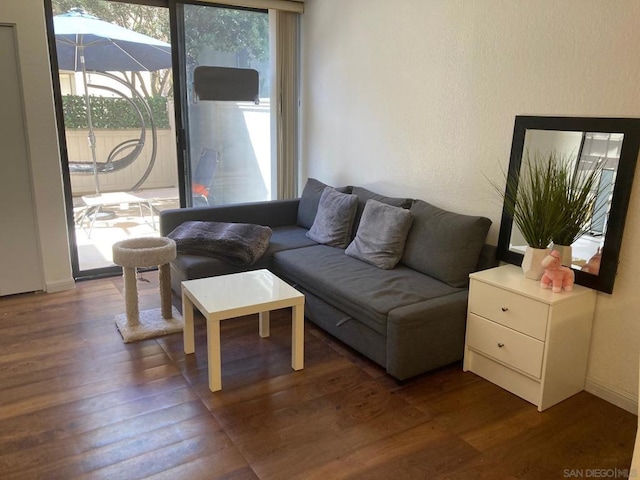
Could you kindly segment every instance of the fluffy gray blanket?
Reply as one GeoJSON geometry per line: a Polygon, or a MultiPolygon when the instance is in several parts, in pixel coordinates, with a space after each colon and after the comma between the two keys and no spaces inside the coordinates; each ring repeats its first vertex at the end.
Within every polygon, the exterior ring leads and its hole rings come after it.
{"type": "Polygon", "coordinates": [[[177,252],[182,253],[217,257],[223,260],[236,265],[252,265],[264,254],[268,247],[272,232],[269,227],[251,224],[241,223],[207,222],[199,221],[188,221],[180,225],[166,236],[176,241],[177,252]]]}

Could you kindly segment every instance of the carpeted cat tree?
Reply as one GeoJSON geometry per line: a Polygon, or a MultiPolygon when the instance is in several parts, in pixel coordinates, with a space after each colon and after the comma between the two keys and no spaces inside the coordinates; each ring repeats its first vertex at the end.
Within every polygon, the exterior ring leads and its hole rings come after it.
{"type": "Polygon", "coordinates": [[[176,245],[174,240],[164,237],[142,237],[128,239],[115,243],[112,248],[114,263],[123,267],[126,313],[115,316],[116,324],[123,338],[126,343],[182,331],[183,327],[182,319],[177,310],[171,304],[171,276],[169,262],[176,258],[176,245]],[[161,308],[139,311],[137,286],[136,269],[158,266],[160,288],[161,308]]]}

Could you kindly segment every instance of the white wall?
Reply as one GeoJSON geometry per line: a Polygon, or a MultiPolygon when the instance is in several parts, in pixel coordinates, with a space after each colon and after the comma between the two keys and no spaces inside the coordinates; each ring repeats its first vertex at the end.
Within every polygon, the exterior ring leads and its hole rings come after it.
{"type": "Polygon", "coordinates": [[[74,286],[70,261],[61,172],[53,99],[43,5],[43,0],[3,0],[0,4],[0,22],[16,25],[24,96],[28,146],[35,197],[37,224],[46,290],[50,292],[71,288],[74,286]]]}
{"type": "MultiPolygon", "coordinates": [[[[496,200],[486,177],[499,181],[508,164],[514,120],[516,114],[582,116],[640,116],[640,27],[640,1],[603,2],[599,0],[404,0],[397,2],[386,0],[306,0],[303,18],[302,143],[302,177],[313,176],[333,185],[354,184],[367,186],[383,194],[413,196],[461,213],[488,215],[494,221],[488,241],[497,243],[501,206],[496,200]]],[[[621,253],[621,263],[613,295],[599,294],[588,373],[588,390],[633,411],[637,400],[640,335],[640,249],[632,247],[640,242],[640,209],[630,208],[621,253]]],[[[640,200],[640,174],[635,179],[632,206],[640,200]]]]}

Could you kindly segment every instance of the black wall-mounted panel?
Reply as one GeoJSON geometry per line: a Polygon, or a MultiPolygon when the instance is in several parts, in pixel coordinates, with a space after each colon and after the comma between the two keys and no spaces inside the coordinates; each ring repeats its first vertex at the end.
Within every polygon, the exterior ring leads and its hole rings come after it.
{"type": "Polygon", "coordinates": [[[259,100],[259,81],[258,72],[252,69],[208,66],[197,66],[194,71],[194,88],[199,100],[232,101],[251,101],[257,104],[259,100]]]}

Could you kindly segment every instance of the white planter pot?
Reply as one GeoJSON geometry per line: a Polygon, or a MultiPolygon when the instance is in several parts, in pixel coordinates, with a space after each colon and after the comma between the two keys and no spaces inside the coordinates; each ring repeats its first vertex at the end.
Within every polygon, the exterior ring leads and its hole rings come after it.
{"type": "Polygon", "coordinates": [[[553,250],[559,251],[561,258],[561,265],[571,267],[572,263],[572,249],[571,245],[557,245],[553,244],[553,250]]]}
{"type": "Polygon", "coordinates": [[[538,249],[527,246],[521,266],[525,277],[529,279],[540,280],[544,272],[541,262],[550,252],[550,248],[542,249],[538,249]]]}

